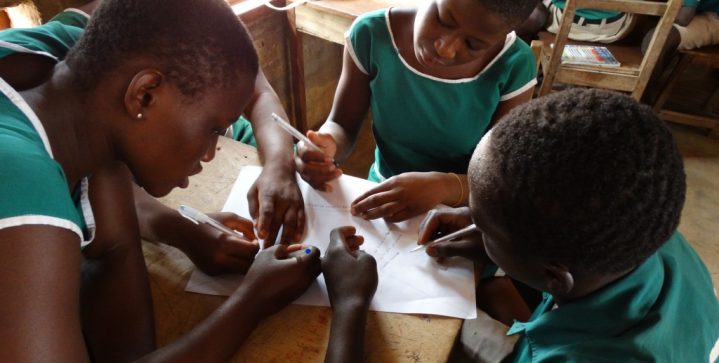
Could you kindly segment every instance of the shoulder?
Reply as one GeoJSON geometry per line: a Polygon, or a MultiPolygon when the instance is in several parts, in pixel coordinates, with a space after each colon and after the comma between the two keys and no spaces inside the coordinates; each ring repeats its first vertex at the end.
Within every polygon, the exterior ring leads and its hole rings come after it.
{"type": "Polygon", "coordinates": [[[359,35],[368,36],[377,32],[386,32],[388,28],[387,23],[387,16],[389,9],[379,9],[360,15],[354,20],[347,33],[347,36],[351,38],[359,35]]]}
{"type": "Polygon", "coordinates": [[[3,202],[0,207],[0,228],[4,228],[26,224],[40,224],[57,226],[72,230],[81,236],[80,221],[66,181],[65,175],[60,165],[47,153],[42,142],[33,136],[22,123],[25,122],[12,113],[3,113],[0,117],[0,173],[0,198],[3,202]]]}
{"type": "Polygon", "coordinates": [[[62,59],[73,45],[78,41],[82,34],[83,29],[79,27],[65,24],[59,21],[51,21],[35,28],[24,28],[10,29],[0,32],[0,54],[3,56],[13,53],[32,53],[47,56],[56,59],[62,59]]]}
{"type": "Polygon", "coordinates": [[[501,62],[506,64],[527,63],[535,64],[535,59],[530,47],[520,38],[513,32],[507,35],[507,44],[500,60],[501,62]]]}

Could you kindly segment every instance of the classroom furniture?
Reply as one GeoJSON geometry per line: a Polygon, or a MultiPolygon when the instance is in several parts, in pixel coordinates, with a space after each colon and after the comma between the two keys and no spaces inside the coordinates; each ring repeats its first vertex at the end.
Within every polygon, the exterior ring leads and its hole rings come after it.
{"type": "MultiPolygon", "coordinates": [[[[709,129],[709,136],[713,138],[719,138],[719,118],[699,114],[675,111],[663,108],[676,84],[686,70],[695,65],[701,65],[715,69],[719,68],[719,45],[715,45],[696,49],[679,51],[679,59],[677,64],[671,72],[662,90],[653,107],[654,110],[663,120],[683,124],[709,129]]],[[[709,99],[705,102],[703,111],[706,115],[710,110],[707,109],[719,95],[719,88],[716,88],[709,99]]]]}
{"type": "MultiPolygon", "coordinates": [[[[184,288],[194,268],[190,260],[180,251],[172,247],[145,242],[143,249],[149,273],[154,309],[157,341],[159,346],[168,344],[190,330],[212,312],[224,301],[225,297],[203,295],[185,292],[184,288]]],[[[461,325],[461,319],[434,316],[370,312],[367,323],[365,354],[367,362],[445,362],[461,325]]],[[[234,356],[231,362],[323,362],[328,341],[331,318],[331,308],[290,305],[262,322],[234,356]]],[[[259,159],[255,149],[222,136],[218,143],[216,157],[212,162],[204,164],[203,172],[190,178],[190,186],[186,189],[176,189],[161,201],[174,209],[183,203],[206,212],[221,210],[241,167],[245,165],[259,165],[259,159]]]]}
{"type": "MultiPolygon", "coordinates": [[[[306,117],[307,111],[305,88],[303,47],[300,33],[308,34],[339,44],[344,44],[344,35],[356,17],[366,12],[382,8],[401,6],[411,6],[419,4],[422,0],[323,0],[319,1],[312,0],[287,12],[290,32],[288,37],[289,47],[290,67],[293,101],[292,117],[294,121],[294,126],[303,133],[307,131],[307,121],[306,117]]],[[[289,0],[285,3],[292,3],[299,0],[289,0]]]]}
{"type": "Polygon", "coordinates": [[[658,60],[662,49],[681,4],[682,0],[669,0],[665,2],[634,0],[567,0],[565,6],[559,30],[556,35],[546,32],[540,32],[539,36],[543,44],[541,59],[544,78],[539,90],[539,96],[547,94],[551,91],[554,83],[559,83],[607,89],[628,92],[638,101],[641,97],[658,60]],[[568,36],[573,19],[578,8],[616,11],[643,15],[658,16],[659,20],[646,52],[643,56],[639,45],[632,46],[570,41],[568,36]],[[561,56],[566,44],[600,45],[607,47],[622,65],[618,67],[607,67],[583,65],[561,65],[561,56]]]}

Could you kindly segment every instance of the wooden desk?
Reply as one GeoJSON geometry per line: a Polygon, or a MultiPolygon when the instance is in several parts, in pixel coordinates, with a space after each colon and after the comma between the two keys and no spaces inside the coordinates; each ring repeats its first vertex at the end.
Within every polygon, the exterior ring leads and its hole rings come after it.
{"type": "MultiPolygon", "coordinates": [[[[178,250],[169,246],[144,243],[143,248],[149,272],[155,317],[157,342],[160,346],[168,344],[191,329],[220,305],[226,298],[185,292],[184,288],[195,266],[178,250]]],[[[461,324],[460,319],[428,316],[370,312],[368,319],[365,353],[368,362],[445,362],[461,324]]],[[[323,362],[328,341],[331,313],[330,308],[290,305],[277,314],[262,322],[236,354],[231,362],[323,362]]],[[[184,202],[205,211],[216,211],[221,209],[242,166],[259,164],[255,148],[221,137],[215,159],[204,167],[204,172],[190,178],[190,186],[186,189],[177,189],[161,201],[173,208],[184,202]]]]}
{"type": "MultiPolygon", "coordinates": [[[[291,79],[292,77],[293,113],[296,127],[303,132],[307,131],[305,86],[304,77],[304,63],[301,38],[299,32],[309,34],[339,44],[344,44],[344,35],[356,17],[362,14],[373,10],[390,7],[419,5],[420,0],[314,0],[297,7],[287,13],[290,27],[289,48],[291,79]]],[[[299,0],[287,0],[288,4],[299,0]]]]}

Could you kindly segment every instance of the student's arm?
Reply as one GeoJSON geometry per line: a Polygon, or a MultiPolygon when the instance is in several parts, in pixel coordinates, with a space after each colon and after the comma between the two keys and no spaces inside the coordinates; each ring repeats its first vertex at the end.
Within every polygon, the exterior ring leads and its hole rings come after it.
{"type": "Polygon", "coordinates": [[[682,26],[686,26],[689,24],[696,14],[696,7],[682,6],[679,10],[675,19],[675,24],[682,26]]]}
{"type": "Polygon", "coordinates": [[[355,235],[355,227],[348,227],[335,228],[330,235],[330,243],[325,256],[322,261],[322,269],[327,286],[329,296],[333,311],[330,336],[325,362],[360,362],[364,361],[363,357],[365,325],[369,306],[377,286],[378,280],[376,262],[372,256],[358,249],[364,238],[355,235]]]}
{"type": "Polygon", "coordinates": [[[192,330],[175,342],[156,351],[141,360],[149,362],[226,362],[261,320],[278,311],[303,293],[320,272],[320,264],[319,251],[315,248],[311,248],[311,253],[294,257],[290,256],[286,245],[277,245],[264,250],[258,254],[257,259],[248,272],[241,286],[216,310],[206,319],[192,330]]]}
{"type": "MultiPolygon", "coordinates": [[[[4,292],[0,297],[0,308],[3,312],[0,327],[0,361],[21,361],[89,362],[80,322],[80,254],[78,236],[69,230],[47,226],[38,225],[0,229],[0,267],[0,288],[4,292]]],[[[224,362],[235,352],[259,321],[280,309],[304,292],[320,271],[319,252],[314,247],[310,254],[288,259],[287,246],[276,246],[260,253],[241,286],[213,313],[204,321],[177,341],[140,359],[149,362],[224,362]]]]}
{"type": "Polygon", "coordinates": [[[181,250],[192,260],[194,264],[204,272],[210,275],[226,273],[244,273],[249,269],[259,248],[257,242],[247,242],[256,239],[253,230],[252,223],[232,213],[223,213],[209,214],[214,218],[231,228],[240,231],[246,236],[248,240],[243,240],[236,237],[223,234],[208,226],[195,224],[182,216],[175,210],[164,205],[139,187],[134,186],[135,203],[139,222],[141,236],[148,241],[165,243],[173,246],[181,250]]]}
{"type": "Polygon", "coordinates": [[[80,276],[80,243],[78,235],[67,229],[42,225],[29,225],[0,229],[0,312],[0,362],[24,362],[43,361],[66,362],[89,362],[83,339],[79,316],[80,276]]]}
{"type": "Polygon", "coordinates": [[[369,109],[371,92],[370,87],[370,78],[359,69],[345,48],[343,59],[343,68],[335,95],[332,109],[327,120],[318,132],[311,131],[307,133],[308,138],[325,152],[321,153],[311,150],[302,142],[298,144],[297,157],[295,158],[297,170],[305,181],[317,189],[322,190],[329,188],[327,182],[340,176],[342,171],[334,166],[332,159],[342,162],[349,155],[356,141],[364,119],[369,109]]]}
{"type": "Polygon", "coordinates": [[[468,184],[466,175],[438,172],[407,172],[392,177],[362,194],[353,201],[351,207],[351,214],[367,219],[373,219],[382,218],[388,222],[399,222],[416,216],[426,212],[435,206],[441,203],[452,206],[465,205],[468,197],[468,184]]]}
{"type": "Polygon", "coordinates": [[[281,241],[286,242],[296,242],[300,240],[305,228],[304,202],[295,177],[294,153],[292,147],[292,138],[272,120],[271,114],[275,113],[287,120],[287,118],[279,99],[260,68],[256,79],[254,95],[247,109],[248,116],[252,123],[258,146],[259,153],[264,167],[261,174],[252,186],[248,194],[249,211],[251,215],[257,222],[258,237],[265,240],[265,246],[271,245],[276,239],[280,226],[284,226],[281,241]]]}

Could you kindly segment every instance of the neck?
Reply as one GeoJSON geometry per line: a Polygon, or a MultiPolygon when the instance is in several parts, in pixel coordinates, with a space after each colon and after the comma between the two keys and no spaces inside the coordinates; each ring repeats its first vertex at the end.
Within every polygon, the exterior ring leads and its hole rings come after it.
{"type": "Polygon", "coordinates": [[[71,69],[64,63],[57,64],[50,79],[36,88],[21,92],[22,96],[37,115],[47,134],[55,159],[61,166],[66,175],[69,187],[74,188],[82,177],[88,176],[103,164],[112,159],[111,147],[107,136],[103,130],[104,120],[98,111],[105,107],[92,107],[89,100],[95,96],[79,89],[73,81],[73,75],[71,69]]]}

